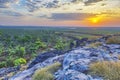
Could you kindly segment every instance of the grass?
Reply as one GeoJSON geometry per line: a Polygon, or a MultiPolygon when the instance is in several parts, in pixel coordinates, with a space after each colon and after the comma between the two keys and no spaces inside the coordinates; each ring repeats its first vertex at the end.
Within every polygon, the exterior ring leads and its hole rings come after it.
{"type": "Polygon", "coordinates": [[[92,48],[96,48],[102,45],[102,43],[100,42],[94,42],[96,43],[92,43],[89,45],[88,46],[92,48]]]}
{"type": "Polygon", "coordinates": [[[90,67],[90,73],[95,76],[97,75],[98,76],[102,77],[106,80],[120,80],[120,62],[114,62],[102,61],[104,62],[99,62],[91,64],[90,67]]]}
{"type": "Polygon", "coordinates": [[[33,74],[33,79],[31,80],[54,80],[54,78],[53,73],[55,72],[60,68],[61,64],[58,62],[55,63],[51,65],[36,71],[34,75],[33,74]]]}
{"type": "Polygon", "coordinates": [[[107,40],[106,43],[109,44],[120,44],[120,36],[113,36],[107,40]]]}
{"type": "Polygon", "coordinates": [[[87,38],[89,39],[87,40],[95,40],[99,38],[101,38],[101,36],[91,36],[87,38]]]}

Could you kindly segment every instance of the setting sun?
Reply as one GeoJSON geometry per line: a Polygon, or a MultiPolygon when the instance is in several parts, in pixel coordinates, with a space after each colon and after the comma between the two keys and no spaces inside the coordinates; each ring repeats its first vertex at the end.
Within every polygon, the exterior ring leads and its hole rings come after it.
{"type": "Polygon", "coordinates": [[[99,21],[99,19],[97,18],[92,18],[91,21],[93,23],[98,23],[99,21]]]}
{"type": "Polygon", "coordinates": [[[102,15],[96,15],[98,16],[91,17],[87,19],[87,24],[91,26],[99,26],[106,22],[107,18],[106,19],[106,15],[100,14],[102,15]]]}

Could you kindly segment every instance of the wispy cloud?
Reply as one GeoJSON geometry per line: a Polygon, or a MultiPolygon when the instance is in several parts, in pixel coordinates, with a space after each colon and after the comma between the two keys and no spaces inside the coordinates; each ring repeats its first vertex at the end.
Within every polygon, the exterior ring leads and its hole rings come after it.
{"type": "Polygon", "coordinates": [[[51,17],[48,19],[59,20],[63,20],[61,21],[66,20],[82,20],[89,17],[96,16],[97,14],[83,13],[53,13],[51,17]]]}
{"type": "Polygon", "coordinates": [[[21,13],[12,11],[7,10],[5,11],[0,11],[0,13],[2,13],[6,15],[19,17],[24,15],[22,14],[21,13]]]}

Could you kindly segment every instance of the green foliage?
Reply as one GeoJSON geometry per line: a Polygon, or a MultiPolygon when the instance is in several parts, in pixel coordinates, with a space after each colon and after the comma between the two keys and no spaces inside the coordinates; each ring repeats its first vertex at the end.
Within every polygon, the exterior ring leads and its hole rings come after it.
{"type": "Polygon", "coordinates": [[[0,62],[0,68],[5,67],[6,67],[6,62],[4,61],[2,62],[0,62]]]}
{"type": "Polygon", "coordinates": [[[14,57],[10,56],[8,58],[7,56],[6,62],[6,66],[9,67],[10,65],[10,67],[14,66],[13,60],[14,62],[14,57]]]}
{"type": "Polygon", "coordinates": [[[58,40],[57,43],[56,43],[54,48],[58,50],[63,50],[65,47],[65,43],[64,43],[60,40],[58,40]]]}
{"type": "Polygon", "coordinates": [[[14,66],[14,62],[15,60],[20,58],[24,58],[28,61],[35,57],[37,54],[38,53],[49,50],[52,48],[54,48],[55,46],[55,44],[57,49],[64,49],[63,46],[65,47],[67,45],[63,43],[65,43],[67,39],[65,39],[57,34],[55,34],[56,28],[54,32],[54,30],[50,30],[47,28],[45,29],[38,29],[40,30],[34,29],[36,30],[32,29],[0,29],[1,34],[0,35],[0,57],[4,57],[0,59],[0,62],[5,62],[3,66],[3,67],[8,66],[6,67],[14,66]],[[56,44],[57,39],[58,40],[60,40],[61,41],[59,45],[59,41],[58,42],[58,47],[56,44]]]}
{"type": "Polygon", "coordinates": [[[34,44],[37,49],[42,48],[46,48],[46,46],[44,42],[43,42],[39,39],[37,39],[35,43],[36,44],[34,44]]]}
{"type": "Polygon", "coordinates": [[[21,55],[22,53],[22,56],[24,56],[26,52],[25,49],[25,47],[20,47],[19,49],[21,55]]]}
{"type": "Polygon", "coordinates": [[[54,76],[52,74],[58,70],[61,65],[59,62],[57,62],[51,65],[36,71],[34,75],[33,74],[33,79],[31,80],[54,80],[54,76]]]}
{"type": "Polygon", "coordinates": [[[26,60],[24,58],[21,58],[14,60],[14,65],[17,66],[22,64],[26,64],[26,60]]]}
{"type": "Polygon", "coordinates": [[[13,55],[14,54],[15,55],[16,54],[16,50],[13,48],[8,48],[8,51],[9,55],[13,55]]]}
{"type": "Polygon", "coordinates": [[[25,47],[21,47],[19,44],[18,46],[16,46],[14,51],[13,52],[17,53],[15,54],[21,57],[24,57],[26,53],[26,48],[25,47]]]}
{"type": "Polygon", "coordinates": [[[4,51],[4,48],[2,46],[0,49],[0,53],[1,55],[4,51]]]}
{"type": "Polygon", "coordinates": [[[97,76],[95,75],[103,77],[105,80],[120,80],[120,62],[114,62],[102,61],[104,62],[99,62],[91,64],[90,67],[91,74],[97,76]]]}

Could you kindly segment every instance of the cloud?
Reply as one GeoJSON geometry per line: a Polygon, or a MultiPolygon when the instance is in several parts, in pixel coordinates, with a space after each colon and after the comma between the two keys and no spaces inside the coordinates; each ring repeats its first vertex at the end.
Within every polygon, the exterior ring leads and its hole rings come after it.
{"type": "Polygon", "coordinates": [[[0,13],[2,13],[9,16],[17,16],[15,17],[24,16],[22,14],[17,12],[11,11],[0,11],[0,13]]]}
{"type": "Polygon", "coordinates": [[[25,8],[30,12],[34,12],[34,11],[39,9],[42,8],[57,8],[58,6],[59,1],[57,0],[48,0],[50,1],[46,0],[41,1],[39,0],[25,0],[27,1],[23,0],[19,0],[19,4],[17,5],[20,5],[25,8]]]}
{"type": "Polygon", "coordinates": [[[6,2],[7,4],[9,2],[9,0],[0,0],[0,8],[7,8],[6,2]]]}
{"type": "Polygon", "coordinates": [[[15,3],[21,0],[0,0],[0,8],[9,8],[11,6],[9,5],[15,4],[17,4],[15,3]]]}
{"type": "Polygon", "coordinates": [[[48,16],[44,14],[42,15],[37,16],[37,17],[44,18],[48,18],[48,16]]]}
{"type": "Polygon", "coordinates": [[[7,6],[3,4],[0,3],[0,8],[7,8],[7,6]]]}
{"type": "Polygon", "coordinates": [[[86,4],[84,5],[91,5],[91,3],[95,3],[100,1],[104,1],[102,0],[84,0],[82,1],[86,4]]]}
{"type": "Polygon", "coordinates": [[[51,17],[49,17],[49,19],[58,20],[82,20],[89,17],[96,16],[97,14],[83,13],[53,13],[51,17]]]}
{"type": "Polygon", "coordinates": [[[0,3],[5,3],[11,1],[9,0],[0,0],[0,3]]]}

